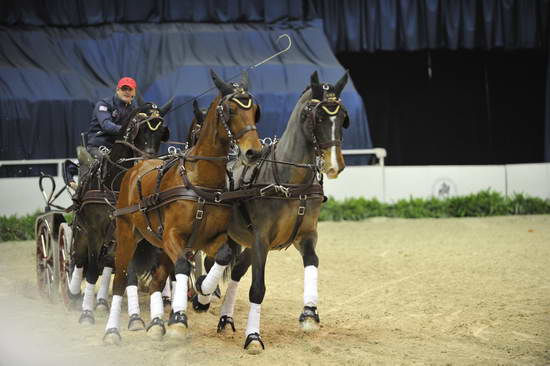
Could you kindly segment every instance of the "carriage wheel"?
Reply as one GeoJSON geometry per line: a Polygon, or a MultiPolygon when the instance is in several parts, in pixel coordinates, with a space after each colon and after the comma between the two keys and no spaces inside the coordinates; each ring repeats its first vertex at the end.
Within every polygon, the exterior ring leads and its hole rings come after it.
{"type": "Polygon", "coordinates": [[[60,225],[59,236],[59,286],[60,296],[66,308],[71,309],[72,302],[68,295],[70,278],[73,267],[71,262],[72,234],[72,229],[67,223],[63,223],[60,225]]]}
{"type": "Polygon", "coordinates": [[[53,246],[52,244],[53,240],[51,231],[46,221],[42,221],[38,226],[36,238],[36,268],[38,289],[41,296],[51,302],[55,301],[56,293],[56,283],[55,264],[53,246]]]}

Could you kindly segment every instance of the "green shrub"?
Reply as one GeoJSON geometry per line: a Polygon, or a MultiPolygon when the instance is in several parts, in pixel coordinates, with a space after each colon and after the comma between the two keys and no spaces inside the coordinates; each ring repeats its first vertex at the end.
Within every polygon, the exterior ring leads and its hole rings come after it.
{"type": "Polygon", "coordinates": [[[34,239],[34,226],[36,218],[40,215],[40,212],[36,212],[36,213],[19,217],[13,215],[8,217],[4,216],[0,216],[0,242],[4,241],[25,240],[30,240],[34,239]]]}
{"type": "Polygon", "coordinates": [[[412,198],[400,200],[391,204],[382,203],[375,199],[369,200],[362,198],[337,201],[331,197],[324,205],[321,210],[320,221],[360,220],[368,217],[379,216],[407,218],[433,218],[456,217],[476,217],[506,215],[550,214],[550,201],[518,194],[511,197],[505,197],[497,192],[487,190],[474,194],[444,199],[432,198],[428,199],[412,198]]]}

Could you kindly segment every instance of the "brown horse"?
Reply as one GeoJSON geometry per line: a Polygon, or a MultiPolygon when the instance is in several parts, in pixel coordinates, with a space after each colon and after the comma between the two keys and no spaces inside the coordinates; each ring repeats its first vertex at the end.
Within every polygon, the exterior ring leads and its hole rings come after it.
{"type": "Polygon", "coordinates": [[[259,353],[264,347],[260,334],[260,311],[265,292],[265,267],[268,251],[285,249],[293,244],[302,255],[304,267],[304,308],[299,318],[303,331],[310,331],[318,328],[319,318],[317,311],[317,277],[319,260],[315,251],[317,239],[317,224],[323,199],[322,173],[332,179],[337,178],[345,166],[341,150],[342,129],[349,126],[348,115],[340,99],[340,95],[347,82],[347,73],[334,85],[320,83],[316,71],[311,77],[311,85],[301,96],[291,115],[286,129],[278,143],[271,145],[255,169],[244,168],[237,180],[240,189],[259,188],[260,195],[235,206],[228,232],[231,240],[247,248],[241,254],[233,268],[221,311],[218,332],[223,331],[228,324],[234,329],[233,315],[238,282],[252,264],[252,282],[249,294],[250,309],[246,331],[245,349],[252,353],[259,353]]]}
{"type": "Polygon", "coordinates": [[[224,187],[226,178],[226,162],[232,143],[239,148],[239,160],[246,165],[253,165],[259,157],[261,147],[255,125],[259,110],[248,91],[248,74],[244,74],[240,83],[225,83],[212,70],[212,78],[220,93],[210,105],[197,142],[191,149],[167,162],[152,160],[139,163],[127,172],[123,179],[117,205],[116,235],[117,241],[115,260],[116,271],[113,288],[113,300],[104,338],[105,343],[119,343],[121,339],[119,332],[119,319],[121,302],[127,280],[127,268],[139,241],[143,238],[163,250],[166,255],[161,256],[159,265],[150,284],[151,306],[151,322],[148,328],[148,334],[159,339],[165,332],[161,291],[169,272],[174,268],[176,281],[172,304],[172,311],[168,325],[174,330],[187,328],[187,296],[188,278],[191,268],[188,258],[194,251],[201,250],[209,256],[214,256],[227,241],[227,229],[231,214],[231,205],[225,204],[219,199],[224,187]]]}

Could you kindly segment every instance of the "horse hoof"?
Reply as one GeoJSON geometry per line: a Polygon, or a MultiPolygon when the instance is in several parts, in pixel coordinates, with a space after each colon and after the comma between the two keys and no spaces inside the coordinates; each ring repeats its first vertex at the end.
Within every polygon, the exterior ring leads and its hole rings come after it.
{"type": "Polygon", "coordinates": [[[301,329],[305,332],[314,332],[318,330],[320,326],[320,319],[316,307],[305,306],[304,309],[299,318],[301,329]]]}
{"type": "Polygon", "coordinates": [[[162,340],[163,337],[166,333],[166,329],[164,323],[164,322],[161,318],[157,317],[156,316],[151,322],[147,328],[147,335],[154,340],[162,340]]]}
{"type": "Polygon", "coordinates": [[[228,323],[231,327],[233,332],[237,331],[236,330],[234,325],[234,321],[232,317],[224,315],[225,316],[221,316],[219,321],[217,329],[217,333],[221,333],[224,332],[226,325],[228,325],[228,323]]]}
{"type": "Polygon", "coordinates": [[[121,337],[117,328],[109,328],[106,332],[103,338],[103,343],[106,345],[119,345],[121,342],[121,337]]]}
{"type": "Polygon", "coordinates": [[[84,310],[81,314],[78,322],[82,325],[91,325],[95,324],[95,319],[92,311],[88,310],[84,310]]]}
{"type": "Polygon", "coordinates": [[[128,330],[132,331],[136,331],[145,330],[145,324],[143,320],[139,315],[139,314],[136,313],[131,315],[129,321],[128,326],[128,330]]]}
{"type": "Polygon", "coordinates": [[[244,348],[248,354],[252,354],[253,355],[261,353],[265,348],[263,341],[261,339],[260,335],[257,333],[252,333],[247,336],[245,343],[244,348]]]}
{"type": "Polygon", "coordinates": [[[198,295],[194,295],[192,299],[193,309],[197,312],[206,312],[209,308],[211,303],[205,304],[200,303],[198,299],[198,295]]]}
{"type": "Polygon", "coordinates": [[[101,298],[99,299],[98,299],[96,304],[95,309],[96,312],[109,313],[109,305],[106,299],[102,298],[101,298]]]}

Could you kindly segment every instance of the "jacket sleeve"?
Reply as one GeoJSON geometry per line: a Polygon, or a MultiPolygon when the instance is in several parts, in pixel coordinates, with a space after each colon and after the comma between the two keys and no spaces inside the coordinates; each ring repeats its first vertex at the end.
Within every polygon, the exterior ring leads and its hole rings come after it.
{"type": "Polygon", "coordinates": [[[111,113],[108,106],[105,102],[101,101],[96,104],[94,111],[95,114],[103,133],[107,135],[117,135],[121,127],[121,126],[114,123],[112,121],[111,113]]]}

